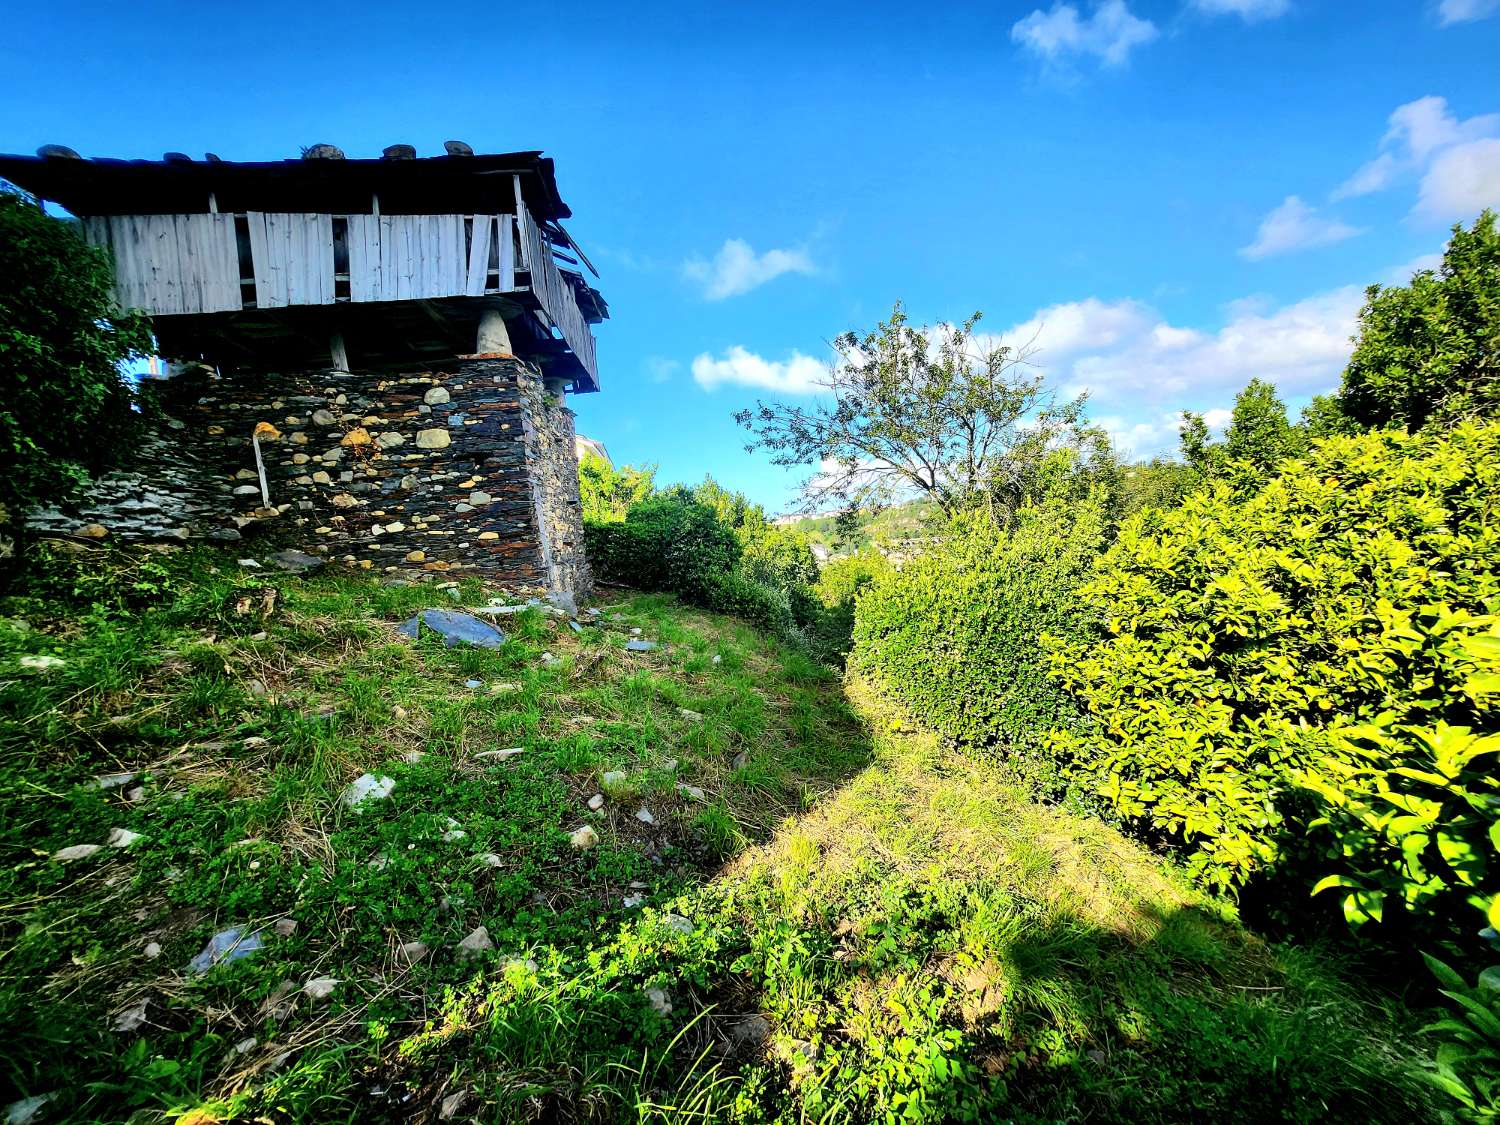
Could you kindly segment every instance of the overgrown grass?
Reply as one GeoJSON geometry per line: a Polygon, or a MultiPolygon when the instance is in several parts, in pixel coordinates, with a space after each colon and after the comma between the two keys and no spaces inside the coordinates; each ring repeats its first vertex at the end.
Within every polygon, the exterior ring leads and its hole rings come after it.
{"type": "Polygon", "coordinates": [[[295,579],[240,569],[232,557],[184,553],[37,560],[24,587],[0,603],[0,1016],[7,1033],[0,1101],[51,1093],[37,1120],[436,1120],[440,1115],[485,1120],[989,1120],[1420,1119],[1433,1116],[1414,1076],[1412,1027],[1400,1010],[1352,985],[1329,953],[1264,946],[1136,848],[1098,824],[1039,807],[906,724],[865,690],[736,621],[686,610],[664,596],[613,598],[579,630],[538,608],[497,620],[508,643],[489,651],[398,639],[391,628],[419,608],[488,602],[486,587],[387,586],[360,574],[295,579]],[[184,968],[213,934],[231,926],[263,935],[263,949],[197,976],[184,968]],[[393,778],[393,796],[352,811],[339,796],[364,771],[393,778]],[[102,844],[115,827],[141,833],[134,844],[63,864],[51,856],[72,844],[102,844]],[[466,959],[457,944],[482,924],[493,948],[466,959]],[[625,774],[597,812],[587,806],[608,770],[625,774]],[[623,650],[632,628],[660,646],[646,655],[623,650]],[[598,846],[575,850],[569,833],[592,825],[598,846]],[[337,980],[324,1000],[301,991],[318,978],[337,980]],[[53,669],[24,668],[23,656],[61,658],[53,669]],[[133,779],[101,789],[95,779],[120,772],[133,779]]]}

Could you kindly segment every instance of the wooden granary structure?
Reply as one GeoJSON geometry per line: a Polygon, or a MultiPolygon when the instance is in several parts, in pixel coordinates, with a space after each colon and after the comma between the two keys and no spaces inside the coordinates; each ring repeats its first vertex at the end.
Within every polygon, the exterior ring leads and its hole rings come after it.
{"type": "Polygon", "coordinates": [[[0,156],[0,177],[77,215],[90,241],[112,252],[120,304],[152,314],[162,355],[205,363],[225,371],[399,367],[459,354],[508,351],[537,364],[550,384],[580,393],[600,388],[592,326],[608,316],[605,302],[583,277],[590,265],[561,223],[572,214],[557,192],[553,161],[534,151],[475,156],[462,142],[447,142],[447,155],[419,159],[409,145],[391,146],[379,159],[347,159],[331,145],[314,145],[301,158],[271,162],[235,162],[169,153],[160,162],[81,158],[58,146],[47,146],[36,156],[0,156]]]}
{"type": "Polygon", "coordinates": [[[572,215],[557,193],[553,162],[534,151],[479,156],[457,141],[440,157],[418,158],[409,146],[392,146],[378,159],[349,159],[330,145],[315,145],[295,160],[243,163],[168,153],[160,162],[86,159],[52,145],[32,157],[0,155],[0,177],[76,215],[88,240],[111,253],[119,304],[150,313],[160,354],[172,361],[173,377],[154,389],[166,423],[129,469],[96,481],[84,495],[27,514],[27,524],[40,533],[133,540],[273,540],[402,582],[472,573],[519,586],[578,596],[589,589],[571,410],[564,395],[597,391],[601,385],[592,326],[608,316],[604,301],[584,277],[594,269],[562,223],[572,215]]]}

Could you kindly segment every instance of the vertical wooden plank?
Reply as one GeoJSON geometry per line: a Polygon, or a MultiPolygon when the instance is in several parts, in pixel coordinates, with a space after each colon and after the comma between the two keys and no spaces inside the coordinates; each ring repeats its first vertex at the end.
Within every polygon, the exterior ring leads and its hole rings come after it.
{"type": "Polygon", "coordinates": [[[380,219],[381,256],[382,264],[382,299],[388,301],[399,300],[405,270],[405,234],[402,224],[397,221],[400,217],[382,215],[380,219]]]}
{"type": "Polygon", "coordinates": [[[169,221],[178,260],[178,276],[182,313],[194,314],[203,312],[202,287],[202,234],[194,220],[199,217],[195,215],[163,216],[169,221]]]}
{"type": "Polygon", "coordinates": [[[285,302],[288,306],[306,304],[311,267],[306,250],[306,230],[305,215],[292,213],[277,216],[283,236],[282,263],[285,292],[285,302]]]}
{"type": "Polygon", "coordinates": [[[314,222],[310,232],[318,274],[320,304],[335,304],[335,261],[332,216],[327,213],[308,216],[314,222]]]}
{"type": "Polygon", "coordinates": [[[510,292],[515,290],[515,262],[514,217],[509,214],[497,216],[498,234],[498,284],[500,292],[510,292]]]}
{"type": "Polygon", "coordinates": [[[216,255],[215,259],[214,311],[229,311],[242,309],[238,247],[233,215],[220,213],[212,216],[212,228],[216,255]]]}
{"type": "Polygon", "coordinates": [[[178,252],[175,223],[172,216],[153,215],[147,217],[149,254],[156,305],[161,312],[175,314],[185,310],[182,280],[183,271],[178,252]]]}
{"type": "Polygon", "coordinates": [[[465,294],[467,286],[467,268],[468,262],[464,240],[464,219],[462,215],[454,214],[443,217],[445,225],[443,272],[443,295],[453,296],[465,294]]]}
{"type": "Polygon", "coordinates": [[[472,221],[471,241],[463,294],[470,296],[481,296],[485,293],[489,263],[489,255],[493,234],[493,217],[488,215],[474,215],[472,221]]]}
{"type": "Polygon", "coordinates": [[[349,251],[349,284],[351,301],[360,302],[374,299],[369,294],[373,277],[369,262],[367,220],[371,217],[358,214],[347,215],[347,236],[349,251]]]}

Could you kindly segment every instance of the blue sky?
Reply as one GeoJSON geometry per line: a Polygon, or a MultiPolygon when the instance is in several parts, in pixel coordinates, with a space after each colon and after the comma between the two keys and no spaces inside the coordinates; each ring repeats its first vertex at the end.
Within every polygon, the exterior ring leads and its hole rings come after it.
{"type": "Polygon", "coordinates": [[[384,4],[23,4],[11,13],[1,51],[0,150],[23,152],[53,141],[92,155],[158,158],[165,150],[276,160],[322,140],[362,157],[401,141],[429,156],[451,137],[488,152],[541,147],[557,159],[561,190],[576,213],[570,227],[599,266],[614,319],[599,327],[603,393],[575,398],[580,431],[605,441],[617,461],[660,463],[662,480],[715,476],[778,511],[788,503],[796,476],[746,452],[730,413],[761,396],[802,395],[837,332],[870,327],[900,298],[918,321],[952,319],[983,309],[987,330],[1037,340],[1037,362],[1060,389],[1089,388],[1092,414],[1140,456],[1174,447],[1173,416],[1183,408],[1221,412],[1252,375],[1273,379],[1294,403],[1335,384],[1364,284],[1396,279],[1442,247],[1447,227],[1500,196],[1500,0],[1075,0],[1071,3],[631,5],[384,4]]]}

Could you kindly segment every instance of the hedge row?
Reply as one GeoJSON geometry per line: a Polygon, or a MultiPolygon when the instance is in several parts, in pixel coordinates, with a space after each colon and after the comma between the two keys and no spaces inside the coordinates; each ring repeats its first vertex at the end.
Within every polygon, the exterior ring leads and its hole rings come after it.
{"type": "Polygon", "coordinates": [[[926,723],[971,752],[1025,762],[1034,781],[1049,782],[1055,771],[1043,754],[1049,731],[1074,727],[1080,716],[1065,692],[1049,679],[1039,637],[1046,632],[1072,636],[1086,625],[1071,591],[1085,578],[1104,541],[1107,523],[1102,501],[1090,499],[1076,505],[1058,502],[1023,509],[1014,528],[1004,534],[982,513],[959,520],[943,544],[876,578],[858,601],[850,666],[874,676],[926,723]]]}

